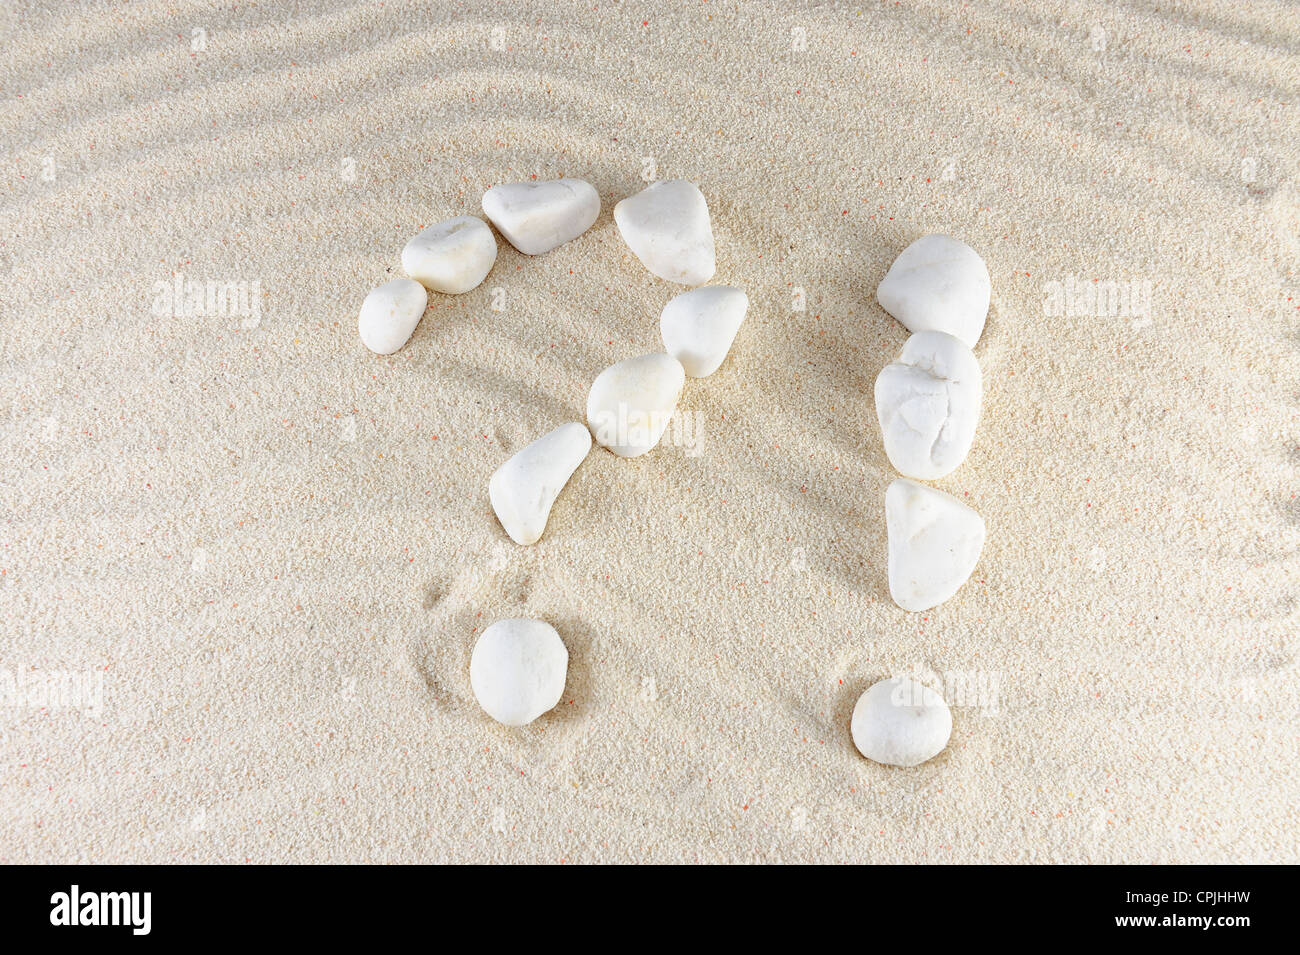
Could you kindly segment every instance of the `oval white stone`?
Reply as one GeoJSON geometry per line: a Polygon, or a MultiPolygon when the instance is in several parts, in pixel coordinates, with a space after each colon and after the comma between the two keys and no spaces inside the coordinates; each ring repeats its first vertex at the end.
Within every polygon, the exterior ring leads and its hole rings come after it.
{"type": "Polygon", "coordinates": [[[474,646],[470,663],[470,679],[473,692],[481,707],[495,720],[508,726],[520,726],[531,722],[557,705],[563,693],[567,672],[568,652],[554,627],[539,620],[512,618],[498,621],[485,629],[474,646]]]}
{"type": "Polygon", "coordinates": [[[702,378],[711,375],[723,362],[744,319],[749,300],[743,290],[728,286],[707,286],[679,294],[667,303],[661,314],[661,333],[667,352],[681,362],[687,376],[702,378]]]}
{"type": "Polygon", "coordinates": [[[658,277],[681,284],[698,285],[708,281],[716,270],[714,239],[706,200],[697,186],[683,179],[655,182],[642,191],[619,202],[614,209],[615,222],[625,242],[646,268],[658,277]]]}
{"type": "Polygon", "coordinates": [[[592,385],[587,402],[587,420],[597,442],[621,457],[634,457],[646,453],[657,445],[669,423],[685,381],[685,374],[680,362],[668,354],[652,353],[620,361],[601,372],[592,385]]]}
{"type": "Polygon", "coordinates": [[[587,427],[580,423],[572,422],[557,428],[523,448],[495,471],[489,480],[489,495],[492,506],[503,527],[515,542],[526,546],[534,543],[543,535],[554,500],[591,449],[592,439],[587,427]]]}
{"type": "Polygon", "coordinates": [[[427,307],[427,292],[420,283],[407,279],[396,279],[373,289],[366,297],[361,307],[358,320],[358,331],[363,344],[374,353],[385,355],[398,351],[410,338],[427,307]]]}
{"type": "Polygon", "coordinates": [[[459,216],[436,224],[420,232],[407,243],[401,254],[402,268],[412,277],[434,291],[449,294],[461,294],[476,288],[489,273],[497,255],[496,241],[486,223],[474,216],[459,216]]]}
{"type": "Polygon", "coordinates": [[[954,336],[942,332],[929,331],[913,334],[905,344],[899,359],[885,366],[875,381],[875,403],[886,452],[893,467],[908,477],[929,480],[941,478],[955,470],[967,456],[974,438],[982,396],[982,378],[979,364],[970,348],[954,336]]]}
{"type": "Polygon", "coordinates": [[[952,597],[968,579],[978,560],[985,538],[985,523],[978,513],[951,495],[901,477],[890,484],[884,496],[888,542],[888,573],[890,594],[900,608],[915,612],[929,609],[952,597]]]}
{"type": "Polygon", "coordinates": [[[882,764],[904,767],[916,766],[934,757],[944,749],[951,735],[952,719],[948,706],[936,691],[908,678],[896,677],[873,684],[857,701],[851,719],[851,733],[856,748],[866,757],[882,764]]]}
{"type": "Polygon", "coordinates": [[[491,187],[483,196],[482,211],[512,245],[524,254],[537,255],[547,252],[579,236],[591,226],[599,215],[600,203],[598,192],[588,183],[580,179],[564,178],[550,181],[509,183],[491,187]]]}
{"type": "Polygon", "coordinates": [[[930,234],[918,239],[905,248],[893,263],[877,289],[877,300],[882,307],[912,332],[931,330],[946,332],[960,339],[969,347],[974,348],[983,330],[991,298],[991,280],[985,262],[971,247],[956,239],[942,234],[930,234]]]}

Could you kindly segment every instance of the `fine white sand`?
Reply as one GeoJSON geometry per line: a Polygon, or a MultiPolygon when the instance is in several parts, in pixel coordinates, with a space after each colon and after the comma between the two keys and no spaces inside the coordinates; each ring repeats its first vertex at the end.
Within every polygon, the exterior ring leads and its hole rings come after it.
{"type": "Polygon", "coordinates": [[[315,3],[8,3],[0,13],[0,359],[0,862],[561,861],[1296,862],[1300,789],[1296,639],[1300,585],[1299,9],[1282,0],[1182,3],[650,3],[315,3]],[[973,452],[941,486],[981,512],[990,535],[974,577],[954,599],[925,615],[900,612],[886,592],[883,492],[892,475],[876,425],[871,383],[907,335],[873,300],[876,283],[905,244],[929,230],[958,235],[985,255],[995,292],[979,355],[986,401],[973,452]],[[672,444],[630,461],[596,448],[561,497],[537,547],[512,545],[487,504],[487,476],[516,449],[567,420],[581,420],[589,383],[606,364],[659,347],[658,312],[678,288],[649,275],[616,234],[612,206],[654,177],[692,179],[709,198],[722,283],[744,287],[752,306],[729,359],[713,377],[687,383],[678,414],[704,436],[700,454],[672,444]],[[370,288],[400,275],[400,248],[424,225],[469,212],[494,183],[567,175],[590,180],[604,207],[587,235],[535,259],[504,245],[484,286],[461,297],[437,296],[405,349],[380,359],[359,343],[355,314],[370,288]],[[571,656],[562,705],[523,730],[494,725],[472,699],[467,664],[477,633],[504,616],[539,616],[559,629],[571,656]],[[910,771],[870,764],[851,745],[849,713],[866,685],[910,673],[945,689],[955,729],[942,755],[910,771]],[[163,295],[176,273],[199,282],[242,283],[259,308],[186,314],[163,295]],[[1076,284],[1115,291],[1117,307],[1057,308],[1076,284]]]}

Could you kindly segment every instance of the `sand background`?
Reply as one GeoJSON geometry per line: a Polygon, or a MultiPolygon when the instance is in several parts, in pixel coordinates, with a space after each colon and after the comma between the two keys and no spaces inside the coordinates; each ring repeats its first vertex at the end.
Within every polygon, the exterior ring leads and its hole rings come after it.
{"type": "Polygon", "coordinates": [[[1284,2],[1154,3],[323,3],[215,5],[8,3],[0,13],[0,397],[0,758],[0,862],[563,861],[1297,862],[1300,467],[1298,358],[1300,8],[1284,2]],[[897,252],[927,230],[959,235],[987,258],[994,301],[981,345],[985,411],[968,461],[939,485],[981,511],[990,533],[977,573],[957,597],[927,615],[902,613],[886,592],[883,492],[890,479],[870,387],[907,335],[874,301],[874,289],[897,252]],[[611,208],[651,177],[693,179],[709,199],[721,282],[745,287],[753,304],[728,362],[708,381],[689,382],[679,407],[703,428],[703,454],[669,446],[631,462],[594,451],[562,496],[537,547],[512,546],[487,504],[487,475],[523,444],[583,412],[588,384],[606,364],[660,347],[657,314],[678,288],[649,275],[617,236],[611,208]],[[368,289],[400,273],[400,247],[424,225],[471,212],[491,184],[563,175],[587,178],[602,195],[602,215],[586,236],[538,259],[502,247],[485,285],[459,298],[436,296],[409,345],[393,357],[374,357],[358,342],[355,313],[368,289]],[[553,622],[572,654],[563,705],[523,731],[493,725],[471,697],[467,661],[478,631],[498,618],[523,614],[553,622]],[[867,684],[900,672],[949,686],[955,733],[941,757],[908,772],[869,764],[851,746],[848,714],[867,684]],[[258,315],[156,315],[156,287],[178,273],[197,281],[256,282],[258,315]],[[1052,315],[1051,290],[1075,279],[1151,290],[1147,314],[1052,315]],[[39,687],[62,676],[83,680],[87,694],[43,699],[39,687]]]}

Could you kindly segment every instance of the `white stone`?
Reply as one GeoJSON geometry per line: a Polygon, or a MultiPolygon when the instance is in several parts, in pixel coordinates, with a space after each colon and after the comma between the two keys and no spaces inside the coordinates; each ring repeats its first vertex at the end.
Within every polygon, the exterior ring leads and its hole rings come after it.
{"type": "Polygon", "coordinates": [[[558,180],[501,184],[488,189],[482,200],[482,208],[485,215],[517,250],[528,255],[538,255],[549,251],[581,235],[595,222],[600,210],[600,201],[596,190],[588,183],[580,179],[563,178],[558,180]]]}
{"type": "Polygon", "coordinates": [[[958,240],[942,234],[930,234],[914,241],[897,257],[877,289],[877,300],[882,307],[912,332],[931,330],[948,332],[974,349],[984,327],[991,297],[991,279],[985,262],[971,247],[958,240]]]}
{"type": "Polygon", "coordinates": [[[516,543],[527,546],[534,543],[543,535],[554,500],[591,449],[592,440],[590,433],[584,424],[573,422],[559,427],[524,447],[496,470],[489,480],[489,495],[492,506],[503,527],[516,543]]]}
{"type": "Polygon", "coordinates": [[[497,256],[496,240],[487,224],[474,216],[459,216],[436,224],[420,232],[407,243],[401,254],[402,268],[412,277],[434,291],[449,294],[461,294],[476,288],[488,274],[497,256]]]}
{"type": "Polygon", "coordinates": [[[886,452],[893,467],[907,477],[928,480],[940,479],[955,470],[967,456],[974,438],[982,400],[982,375],[973,352],[959,339],[944,332],[926,331],[913,334],[904,345],[900,358],[884,367],[875,382],[875,403],[886,452]]]}
{"type": "Polygon", "coordinates": [[[661,334],[667,352],[681,362],[687,375],[696,378],[706,377],[716,371],[726,357],[746,314],[749,299],[743,290],[728,286],[708,286],[681,293],[668,302],[661,314],[661,334]]]}
{"type": "Polygon", "coordinates": [[[475,645],[470,660],[470,679],[473,692],[481,707],[495,720],[509,726],[520,726],[531,722],[556,706],[560,701],[566,681],[568,652],[554,627],[539,620],[513,618],[498,621],[483,631],[475,645]]]}
{"type": "Polygon", "coordinates": [[[587,420],[597,442],[621,457],[633,457],[646,453],[657,445],[668,425],[685,382],[684,369],[678,360],[667,354],[652,353],[620,361],[601,372],[592,385],[587,402],[587,420]]]}
{"type": "Polygon", "coordinates": [[[909,767],[919,765],[939,754],[948,743],[952,728],[952,717],[949,708],[938,692],[909,678],[897,677],[873,684],[857,701],[851,719],[851,733],[856,748],[867,758],[886,765],[909,767]]]}
{"type": "Polygon", "coordinates": [[[358,318],[358,331],[364,345],[376,354],[387,355],[398,351],[410,338],[427,307],[427,292],[420,283],[409,279],[396,279],[373,289],[364,299],[358,318]]]}
{"type": "Polygon", "coordinates": [[[891,597],[904,610],[916,612],[929,609],[952,597],[969,578],[978,560],[985,538],[985,524],[979,514],[953,496],[901,477],[892,482],[886,491],[885,504],[888,545],[888,578],[891,597]]]}
{"type": "Polygon", "coordinates": [[[701,285],[715,274],[715,246],[706,200],[696,185],[684,180],[669,180],[653,183],[642,191],[619,202],[614,208],[614,219],[625,242],[646,268],[660,278],[685,285],[701,285]]]}

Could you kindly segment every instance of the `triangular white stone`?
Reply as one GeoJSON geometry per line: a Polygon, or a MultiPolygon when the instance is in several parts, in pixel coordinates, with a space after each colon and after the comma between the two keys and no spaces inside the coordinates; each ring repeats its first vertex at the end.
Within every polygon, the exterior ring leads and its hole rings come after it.
{"type": "Polygon", "coordinates": [[[703,195],[695,185],[685,180],[669,180],[653,183],[642,191],[619,202],[614,209],[615,222],[625,242],[646,268],[660,278],[686,285],[698,285],[708,281],[715,273],[715,248],[707,204],[703,195]]]}
{"type": "Polygon", "coordinates": [[[484,214],[516,249],[527,255],[538,255],[549,251],[581,235],[595,222],[600,210],[600,200],[596,191],[589,183],[578,179],[564,178],[550,181],[509,183],[492,187],[483,195],[482,206],[484,214]]]}
{"type": "Polygon", "coordinates": [[[679,294],[667,303],[661,314],[661,333],[667,352],[680,361],[687,375],[696,378],[708,377],[717,369],[725,358],[744,319],[749,300],[743,290],[728,286],[707,286],[679,294]]]}
{"type": "Polygon", "coordinates": [[[526,446],[498,468],[489,480],[489,494],[492,507],[505,530],[516,543],[527,546],[534,543],[543,535],[554,500],[591,449],[592,440],[588,428],[574,421],[561,426],[526,446]]]}
{"type": "Polygon", "coordinates": [[[893,467],[908,477],[931,480],[946,476],[963,462],[972,444],[980,411],[982,380],[979,364],[970,348],[954,336],[942,332],[929,331],[913,334],[906,342],[899,359],[885,366],[877,378],[874,391],[876,409],[886,452],[893,467]]]}
{"type": "Polygon", "coordinates": [[[587,403],[588,423],[597,442],[621,457],[634,457],[646,453],[657,445],[668,425],[685,382],[685,374],[681,364],[672,355],[653,353],[624,360],[604,369],[592,384],[587,403]]]}
{"type": "Polygon", "coordinates": [[[931,330],[946,332],[960,339],[969,347],[974,348],[983,330],[991,298],[991,281],[987,267],[982,258],[969,246],[958,240],[942,234],[930,234],[914,241],[897,257],[877,289],[877,300],[882,307],[912,332],[931,330]]]}
{"type": "Polygon", "coordinates": [[[950,495],[907,479],[896,479],[886,490],[885,505],[888,540],[888,576],[891,597],[902,609],[915,612],[929,609],[952,597],[969,578],[978,560],[985,538],[985,523],[978,513],[950,495]]]}
{"type": "Polygon", "coordinates": [[[436,224],[424,230],[408,241],[401,254],[402,266],[409,276],[432,290],[447,294],[463,294],[478,286],[488,274],[497,256],[496,240],[487,224],[474,216],[459,216],[436,224]]]}

